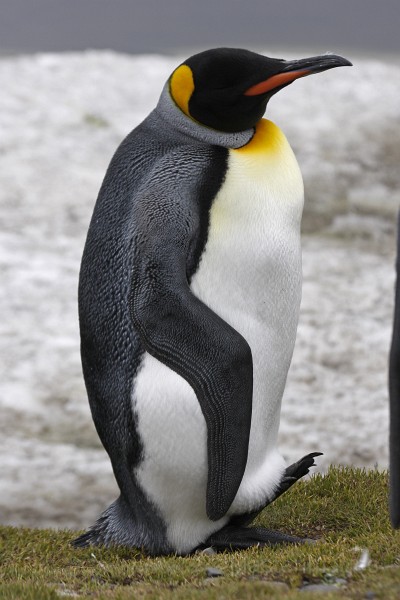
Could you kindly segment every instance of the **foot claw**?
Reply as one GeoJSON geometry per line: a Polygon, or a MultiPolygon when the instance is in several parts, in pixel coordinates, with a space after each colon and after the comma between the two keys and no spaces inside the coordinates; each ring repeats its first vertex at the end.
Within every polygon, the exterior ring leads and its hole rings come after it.
{"type": "Polygon", "coordinates": [[[286,468],[285,476],[289,476],[299,479],[309,473],[310,468],[316,465],[314,458],[323,454],[324,453],[318,452],[308,454],[295,463],[286,468]]]}

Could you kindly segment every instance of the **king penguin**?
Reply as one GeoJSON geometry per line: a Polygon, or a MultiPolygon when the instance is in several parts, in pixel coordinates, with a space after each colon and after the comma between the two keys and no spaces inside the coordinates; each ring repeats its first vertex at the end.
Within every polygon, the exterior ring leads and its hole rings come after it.
{"type": "Polygon", "coordinates": [[[75,540],[74,545],[122,545],[141,548],[150,555],[185,554],[210,545],[218,549],[246,548],[254,545],[299,542],[299,538],[249,525],[258,513],[313,467],[316,451],[287,467],[277,448],[281,401],[295,342],[302,286],[300,228],[303,205],[303,182],[296,159],[282,131],[263,116],[270,97],[300,77],[352,63],[333,54],[292,61],[270,58],[243,49],[217,48],[196,54],[176,68],[164,87],[156,109],[120,144],[106,173],[91,220],[80,271],[79,310],[83,372],[95,427],[111,461],[120,494],[88,531],[75,540]]]}

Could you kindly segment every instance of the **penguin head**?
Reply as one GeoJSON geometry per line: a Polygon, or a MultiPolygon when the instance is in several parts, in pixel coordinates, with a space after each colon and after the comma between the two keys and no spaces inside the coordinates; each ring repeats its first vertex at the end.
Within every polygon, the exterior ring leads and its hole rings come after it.
{"type": "Polygon", "coordinates": [[[262,118],[269,100],[275,93],[301,77],[340,66],[352,66],[350,62],[343,57],[331,54],[290,61],[266,57],[248,50],[228,48],[218,48],[205,51],[190,57],[173,72],[169,80],[170,94],[175,103],[187,116],[208,127],[225,132],[239,132],[253,127],[262,118]]]}

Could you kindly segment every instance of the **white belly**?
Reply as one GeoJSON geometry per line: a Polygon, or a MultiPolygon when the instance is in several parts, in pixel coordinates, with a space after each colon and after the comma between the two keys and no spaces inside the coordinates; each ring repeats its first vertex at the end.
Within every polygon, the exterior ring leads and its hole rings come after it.
{"type": "MultiPolygon", "coordinates": [[[[226,180],[212,206],[208,239],[199,267],[190,285],[194,294],[243,335],[250,345],[253,357],[253,408],[248,461],[242,483],[228,514],[238,514],[256,509],[271,495],[282,477],[284,462],[276,448],[281,400],[294,347],[301,295],[301,269],[300,224],[303,202],[303,184],[296,160],[283,134],[271,123],[263,121],[262,134],[274,135],[274,142],[256,146],[230,151],[226,180]]],[[[145,450],[144,459],[137,471],[138,480],[161,511],[167,524],[169,540],[178,552],[185,552],[226,523],[227,517],[215,523],[206,517],[205,504],[207,476],[207,434],[204,419],[193,390],[185,380],[150,355],[146,355],[135,384],[134,409],[138,418],[139,431],[145,450]]]]}

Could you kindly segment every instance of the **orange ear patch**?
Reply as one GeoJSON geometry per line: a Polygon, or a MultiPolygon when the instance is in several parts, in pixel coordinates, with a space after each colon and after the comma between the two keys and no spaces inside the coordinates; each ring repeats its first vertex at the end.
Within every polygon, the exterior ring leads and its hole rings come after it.
{"type": "Polygon", "coordinates": [[[193,74],[189,66],[184,64],[178,67],[173,73],[170,79],[170,90],[172,98],[181,110],[188,116],[190,116],[189,109],[189,102],[195,88],[193,74]]]}

